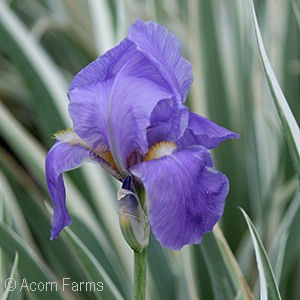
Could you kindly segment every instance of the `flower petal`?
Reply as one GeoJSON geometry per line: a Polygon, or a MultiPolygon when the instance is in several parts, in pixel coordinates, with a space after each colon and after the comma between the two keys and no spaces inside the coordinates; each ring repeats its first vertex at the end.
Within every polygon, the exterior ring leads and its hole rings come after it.
{"type": "Polygon", "coordinates": [[[108,108],[108,127],[110,144],[110,148],[114,158],[120,170],[124,169],[128,169],[128,158],[133,152],[137,152],[144,156],[148,150],[148,146],[146,129],[150,122],[150,116],[153,109],[158,102],[163,99],[172,97],[173,96],[167,88],[164,80],[158,73],[156,68],[144,55],[139,53],[139,55],[135,55],[131,59],[120,71],[115,79],[111,90],[108,108]]]}
{"type": "Polygon", "coordinates": [[[93,148],[100,148],[104,146],[108,146],[107,135],[107,107],[108,97],[113,80],[119,71],[132,55],[137,52],[135,44],[127,39],[125,39],[120,44],[103,55],[87,66],[75,76],[70,86],[69,91],[70,104],[69,105],[69,112],[73,122],[75,132],[93,148]]]}
{"type": "Polygon", "coordinates": [[[70,85],[69,90],[72,90],[76,88],[86,86],[94,83],[101,82],[105,81],[115,76],[122,67],[131,57],[137,50],[135,44],[128,39],[124,39],[121,43],[112,49],[108,51],[104,54],[100,56],[94,61],[87,66],[76,75],[70,85]]]}
{"type": "Polygon", "coordinates": [[[129,29],[128,39],[132,41],[137,45],[137,49],[140,51],[156,65],[160,72],[169,84],[174,95],[182,101],[184,102],[193,80],[191,64],[182,57],[180,50],[180,44],[177,38],[164,27],[151,21],[145,22],[138,20],[129,29]]]}
{"type": "Polygon", "coordinates": [[[182,105],[177,106],[173,99],[164,99],[159,102],[152,111],[150,119],[150,124],[147,129],[147,136],[149,148],[158,142],[163,141],[170,141],[175,142],[182,136],[185,131],[188,124],[189,113],[188,108],[182,105]]]}
{"type": "Polygon", "coordinates": [[[109,93],[112,84],[112,80],[108,80],[105,82],[101,82],[95,83],[82,87],[70,90],[69,95],[71,101],[69,105],[69,112],[73,122],[74,131],[93,149],[108,147],[107,118],[107,109],[109,93]]]}
{"type": "Polygon", "coordinates": [[[217,147],[220,143],[228,139],[235,138],[239,138],[239,135],[233,132],[232,132],[225,128],[220,126],[213,122],[201,116],[191,112],[189,114],[189,121],[187,129],[184,135],[178,143],[181,147],[185,146],[196,145],[201,145],[209,149],[217,147]]]}
{"type": "Polygon", "coordinates": [[[163,157],[159,159],[145,162],[135,166],[131,170],[132,174],[140,178],[145,187],[149,201],[149,216],[151,227],[155,236],[163,246],[172,249],[177,250],[187,244],[196,244],[201,242],[203,234],[212,230],[217,221],[219,220],[223,212],[225,201],[229,188],[228,179],[221,173],[213,169],[213,162],[211,156],[205,148],[199,146],[190,148],[177,150],[171,155],[163,157]]]}
{"type": "Polygon", "coordinates": [[[72,222],[66,207],[66,193],[62,173],[69,170],[77,168],[86,161],[92,159],[95,155],[89,150],[81,145],[64,142],[57,142],[49,151],[46,158],[46,178],[49,192],[54,205],[54,214],[52,220],[51,240],[57,238],[62,229],[66,226],[70,225],[72,222]]]}

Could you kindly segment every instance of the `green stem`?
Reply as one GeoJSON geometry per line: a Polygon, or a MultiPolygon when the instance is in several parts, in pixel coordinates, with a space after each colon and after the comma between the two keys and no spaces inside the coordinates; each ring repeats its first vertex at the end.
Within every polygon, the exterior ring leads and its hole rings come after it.
{"type": "Polygon", "coordinates": [[[145,300],[146,298],[146,250],[145,248],[142,252],[138,252],[134,251],[134,299],[137,300],[145,300]]]}

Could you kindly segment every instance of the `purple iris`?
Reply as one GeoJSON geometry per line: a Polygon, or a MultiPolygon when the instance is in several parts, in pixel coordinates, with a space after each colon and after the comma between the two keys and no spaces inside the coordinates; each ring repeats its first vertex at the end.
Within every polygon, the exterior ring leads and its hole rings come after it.
{"type": "Polygon", "coordinates": [[[223,212],[225,200],[229,189],[228,178],[213,168],[213,160],[208,150],[217,146],[226,139],[239,137],[238,135],[197,114],[190,112],[184,104],[193,79],[191,64],[181,56],[179,40],[164,27],[151,21],[145,22],[138,20],[129,29],[129,34],[120,44],[95,60],[76,75],[69,88],[69,112],[73,122],[73,128],[56,133],[57,141],[48,154],[46,160],[46,176],[49,190],[54,206],[54,215],[52,221],[51,239],[56,238],[64,227],[72,223],[66,207],[66,196],[62,173],[75,168],[88,161],[93,161],[100,164],[112,175],[122,182],[129,173],[141,182],[146,190],[148,205],[148,214],[151,227],[156,239],[165,247],[177,250],[187,244],[200,243],[204,233],[211,231],[223,212]]]}

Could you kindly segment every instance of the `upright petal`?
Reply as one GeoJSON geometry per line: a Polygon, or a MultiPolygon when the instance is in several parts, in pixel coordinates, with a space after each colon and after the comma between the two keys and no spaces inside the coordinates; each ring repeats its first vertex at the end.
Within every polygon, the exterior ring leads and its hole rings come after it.
{"type": "Polygon", "coordinates": [[[217,147],[220,143],[228,139],[239,138],[239,135],[233,132],[232,132],[225,128],[218,125],[210,120],[203,117],[194,113],[190,112],[189,115],[189,122],[186,131],[184,135],[178,142],[180,146],[201,145],[209,149],[217,147]]]}
{"type": "Polygon", "coordinates": [[[153,62],[169,84],[174,95],[182,101],[184,101],[188,93],[193,80],[191,64],[182,57],[180,50],[180,44],[177,38],[164,27],[151,21],[145,22],[138,20],[129,29],[128,39],[132,41],[137,45],[137,49],[153,62]]]}
{"type": "Polygon", "coordinates": [[[176,142],[182,136],[185,131],[188,124],[189,112],[187,107],[183,105],[177,105],[173,99],[163,99],[155,106],[151,114],[150,120],[150,124],[147,128],[147,136],[149,148],[158,142],[163,141],[169,141],[176,142]]]}
{"type": "Polygon", "coordinates": [[[109,145],[108,141],[107,122],[107,108],[110,89],[113,81],[111,79],[104,82],[97,82],[71,90],[69,92],[69,97],[71,101],[69,105],[69,109],[70,117],[72,118],[74,131],[93,149],[102,148],[109,145]]]}
{"type": "Polygon", "coordinates": [[[118,72],[128,60],[137,52],[135,44],[127,39],[125,39],[117,46],[98,58],[87,66],[75,76],[70,86],[69,91],[70,104],[69,105],[69,112],[73,122],[75,132],[93,148],[98,148],[108,145],[107,136],[107,107],[108,97],[113,80],[118,72]]]}
{"type": "Polygon", "coordinates": [[[124,169],[128,169],[128,159],[131,153],[137,152],[144,156],[148,150],[148,146],[146,129],[150,122],[150,116],[153,109],[160,100],[167,98],[172,98],[172,94],[168,89],[165,81],[154,66],[144,55],[140,54],[134,56],[120,71],[115,79],[111,90],[108,107],[108,125],[110,148],[117,164],[120,170],[124,169]]]}
{"type": "Polygon", "coordinates": [[[100,56],[94,61],[87,66],[76,75],[73,80],[71,84],[69,90],[99,82],[102,82],[116,76],[118,72],[122,67],[132,56],[136,51],[136,45],[128,39],[124,39],[120,44],[108,51],[104,54],[100,56]]]}
{"type": "Polygon", "coordinates": [[[211,156],[205,148],[199,146],[191,148],[177,150],[170,155],[134,166],[131,170],[132,174],[140,178],[144,185],[146,190],[149,202],[149,216],[151,227],[155,236],[163,246],[172,249],[177,250],[187,244],[196,244],[201,242],[203,234],[212,230],[216,223],[222,215],[226,196],[228,192],[229,186],[226,176],[213,169],[213,162],[211,156]]]}

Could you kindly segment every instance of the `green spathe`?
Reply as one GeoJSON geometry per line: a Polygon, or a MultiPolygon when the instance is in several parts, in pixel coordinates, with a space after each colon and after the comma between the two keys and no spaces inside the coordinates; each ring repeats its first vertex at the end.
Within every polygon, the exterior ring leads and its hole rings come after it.
{"type": "Polygon", "coordinates": [[[122,233],[126,241],[131,248],[135,251],[140,252],[148,246],[149,238],[149,223],[148,218],[143,210],[140,202],[133,185],[132,180],[130,175],[128,175],[125,180],[121,188],[118,193],[119,207],[119,221],[122,233]]]}

